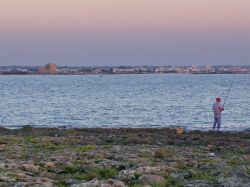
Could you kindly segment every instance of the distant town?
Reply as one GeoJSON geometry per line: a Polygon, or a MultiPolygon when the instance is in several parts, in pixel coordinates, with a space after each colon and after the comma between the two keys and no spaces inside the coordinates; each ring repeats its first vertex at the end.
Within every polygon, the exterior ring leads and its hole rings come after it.
{"type": "Polygon", "coordinates": [[[111,66],[89,67],[77,67],[59,66],[53,63],[49,63],[42,67],[20,66],[0,66],[0,74],[3,75],[82,75],[95,74],[99,75],[108,74],[154,74],[169,73],[192,74],[228,74],[232,73],[239,74],[250,74],[250,66],[212,66],[208,65],[204,66],[198,66],[194,65],[190,66],[111,66]]]}

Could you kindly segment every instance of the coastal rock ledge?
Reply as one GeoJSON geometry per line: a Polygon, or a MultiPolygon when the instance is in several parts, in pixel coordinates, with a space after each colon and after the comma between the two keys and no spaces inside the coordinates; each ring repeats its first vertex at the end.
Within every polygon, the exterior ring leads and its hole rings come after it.
{"type": "Polygon", "coordinates": [[[118,129],[75,129],[64,129],[50,128],[52,129],[27,127],[23,129],[6,129],[0,127],[0,187],[103,187],[180,187],[250,187],[250,132],[224,132],[220,133],[212,132],[190,131],[187,133],[177,134],[175,129],[118,129]]]}

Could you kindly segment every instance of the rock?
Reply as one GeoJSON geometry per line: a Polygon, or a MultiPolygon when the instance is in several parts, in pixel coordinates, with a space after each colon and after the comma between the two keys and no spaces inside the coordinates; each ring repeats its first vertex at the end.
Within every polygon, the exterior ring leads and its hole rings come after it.
{"type": "Polygon", "coordinates": [[[8,129],[2,126],[0,126],[0,131],[4,131],[5,132],[6,131],[7,133],[8,129]]]}
{"type": "Polygon", "coordinates": [[[126,185],[121,181],[110,179],[108,180],[94,180],[84,183],[78,184],[74,184],[70,186],[72,187],[126,187],[126,185]]]}
{"type": "Polygon", "coordinates": [[[144,167],[141,167],[137,168],[136,172],[137,170],[139,173],[146,174],[154,174],[155,170],[155,168],[153,167],[148,166],[144,167]]]}
{"type": "Polygon", "coordinates": [[[152,175],[157,175],[167,172],[169,170],[171,170],[171,167],[163,165],[157,165],[159,166],[149,167],[151,166],[141,167],[137,168],[136,171],[141,174],[152,175]]]}
{"type": "Polygon", "coordinates": [[[32,129],[33,128],[29,125],[24,125],[23,127],[22,125],[22,130],[32,129]]]}
{"type": "Polygon", "coordinates": [[[55,163],[53,162],[46,162],[45,165],[45,167],[50,168],[55,168],[55,163]]]}
{"type": "Polygon", "coordinates": [[[110,180],[107,180],[107,183],[111,185],[113,187],[125,187],[126,185],[121,181],[116,180],[112,179],[108,179],[110,180]]]}
{"type": "Polygon", "coordinates": [[[17,167],[16,163],[0,163],[0,169],[6,169],[4,168],[13,169],[17,168],[17,167]]]}
{"type": "Polygon", "coordinates": [[[21,169],[25,169],[23,170],[28,171],[34,173],[38,173],[39,169],[39,167],[34,165],[33,163],[26,163],[28,164],[23,164],[21,165],[21,169]]]}
{"type": "Polygon", "coordinates": [[[237,187],[235,186],[244,187],[249,187],[250,185],[250,180],[246,181],[241,179],[237,177],[232,177],[230,178],[221,178],[217,181],[219,182],[221,186],[230,187],[237,187]]]}
{"type": "Polygon", "coordinates": [[[116,169],[119,170],[124,170],[128,168],[128,166],[126,164],[120,163],[117,165],[116,164],[116,169]]]}
{"type": "Polygon", "coordinates": [[[16,163],[10,163],[8,164],[7,164],[4,166],[10,169],[15,169],[19,167],[16,163]]]}
{"type": "Polygon", "coordinates": [[[19,178],[27,178],[28,176],[26,174],[22,173],[15,173],[15,176],[19,178]]]}
{"type": "Polygon", "coordinates": [[[117,159],[115,155],[110,153],[107,153],[103,156],[107,159],[112,160],[116,160],[117,159]]]}
{"type": "Polygon", "coordinates": [[[13,173],[13,175],[14,175],[16,180],[18,181],[27,182],[29,181],[30,177],[24,173],[13,173]]]}
{"type": "Polygon", "coordinates": [[[136,174],[145,175],[159,176],[163,173],[167,173],[170,169],[171,171],[171,167],[167,166],[166,166],[158,165],[160,166],[149,167],[151,166],[140,167],[135,170],[123,170],[119,172],[118,179],[124,181],[128,181],[135,180],[136,178],[136,174]]]}
{"type": "Polygon", "coordinates": [[[188,178],[189,174],[188,172],[183,172],[185,173],[176,173],[170,174],[171,177],[176,179],[179,180],[186,180],[184,179],[188,178]]]}
{"type": "Polygon", "coordinates": [[[207,154],[209,155],[207,156],[211,157],[215,157],[215,153],[212,152],[207,154]]]}
{"type": "Polygon", "coordinates": [[[81,182],[79,180],[73,179],[66,179],[65,182],[67,185],[79,184],[81,182]]]}
{"type": "Polygon", "coordinates": [[[184,185],[186,187],[195,187],[193,186],[198,187],[211,187],[212,185],[212,184],[206,181],[200,180],[193,180],[195,181],[191,181],[184,185]]]}
{"type": "Polygon", "coordinates": [[[31,183],[29,184],[28,184],[24,187],[28,186],[37,187],[54,187],[54,185],[49,183],[31,183]]]}
{"type": "Polygon", "coordinates": [[[164,177],[157,175],[141,175],[143,176],[139,177],[139,183],[145,185],[153,185],[157,184],[162,185],[166,185],[166,179],[164,177]]]}
{"type": "Polygon", "coordinates": [[[9,178],[11,177],[1,176],[0,178],[0,182],[14,182],[16,180],[9,178]]]}
{"type": "Polygon", "coordinates": [[[103,161],[99,163],[102,167],[107,168],[115,168],[120,171],[123,170],[124,170],[128,168],[128,164],[124,164],[124,163],[112,160],[107,160],[103,161]]]}
{"type": "Polygon", "coordinates": [[[130,181],[136,179],[135,175],[136,171],[134,170],[123,170],[119,172],[118,179],[124,181],[130,181]]]}
{"type": "Polygon", "coordinates": [[[27,186],[27,183],[21,182],[19,182],[15,184],[14,187],[23,187],[27,186]]]}
{"type": "Polygon", "coordinates": [[[2,163],[0,163],[0,169],[8,168],[6,167],[7,165],[3,163],[2,163]]]}
{"type": "MultiPolygon", "coordinates": [[[[91,181],[86,183],[74,184],[70,186],[72,187],[97,187],[101,185],[96,181],[91,181]]],[[[105,187],[107,187],[106,185],[105,187]]]]}
{"type": "Polygon", "coordinates": [[[118,152],[122,151],[122,146],[118,145],[113,145],[112,148],[113,151],[118,152]]]}
{"type": "Polygon", "coordinates": [[[54,181],[50,179],[46,178],[38,178],[36,181],[36,183],[44,184],[53,185],[54,181]]]}
{"type": "Polygon", "coordinates": [[[54,173],[54,169],[53,172],[41,171],[39,172],[39,176],[42,177],[48,178],[52,179],[56,177],[56,174],[54,173]]]}

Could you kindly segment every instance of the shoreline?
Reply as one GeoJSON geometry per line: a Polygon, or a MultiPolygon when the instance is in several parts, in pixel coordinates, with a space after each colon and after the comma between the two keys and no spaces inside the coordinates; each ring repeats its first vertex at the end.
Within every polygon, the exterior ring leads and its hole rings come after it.
{"type": "MultiPolygon", "coordinates": [[[[17,131],[23,129],[32,129],[37,130],[35,129],[46,130],[56,130],[54,129],[63,130],[71,130],[73,129],[82,131],[83,130],[88,130],[86,131],[93,130],[111,130],[109,131],[118,130],[124,130],[128,129],[137,131],[138,130],[175,130],[178,128],[183,128],[183,129],[187,135],[190,132],[217,132],[214,130],[212,130],[212,126],[210,129],[209,127],[202,129],[197,129],[182,127],[178,126],[166,127],[72,127],[62,126],[48,127],[24,125],[22,126],[8,126],[8,127],[0,125],[0,131],[17,131]]],[[[239,130],[229,130],[225,129],[222,127],[220,131],[222,133],[245,133],[250,132],[250,128],[239,130]]]]}
{"type": "Polygon", "coordinates": [[[173,72],[169,73],[108,73],[90,74],[69,74],[71,73],[66,74],[62,74],[58,73],[54,74],[20,74],[16,73],[18,74],[12,73],[14,74],[0,74],[0,75],[5,76],[10,76],[14,75],[27,76],[31,75],[40,76],[63,76],[63,75],[67,76],[71,76],[75,75],[78,76],[85,76],[89,75],[98,76],[103,75],[101,76],[116,75],[167,75],[165,74],[170,75],[174,74],[181,75],[249,75],[250,73],[250,72],[245,73],[245,72],[238,73],[228,72],[209,73],[178,73],[173,72]]]}
{"type": "Polygon", "coordinates": [[[92,186],[123,187],[127,186],[138,187],[142,187],[146,185],[154,187],[177,186],[239,186],[246,187],[250,185],[250,132],[222,132],[222,133],[198,131],[190,131],[187,133],[177,134],[176,129],[160,128],[147,129],[143,128],[132,129],[132,128],[113,129],[91,128],[78,129],[46,128],[33,128],[28,125],[20,129],[7,129],[0,126],[0,186],[46,186],[73,187],[92,186]]]}

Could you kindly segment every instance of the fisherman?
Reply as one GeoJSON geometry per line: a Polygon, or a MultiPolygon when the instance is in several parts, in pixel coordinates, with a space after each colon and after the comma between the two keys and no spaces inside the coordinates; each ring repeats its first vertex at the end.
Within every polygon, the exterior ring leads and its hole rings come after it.
{"type": "Polygon", "coordinates": [[[224,109],[221,105],[220,100],[221,102],[221,98],[217,97],[216,100],[217,101],[213,104],[214,118],[213,129],[214,131],[216,127],[217,129],[217,131],[218,133],[221,125],[221,114],[224,109]]]}

